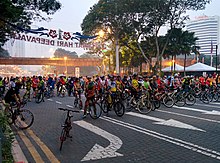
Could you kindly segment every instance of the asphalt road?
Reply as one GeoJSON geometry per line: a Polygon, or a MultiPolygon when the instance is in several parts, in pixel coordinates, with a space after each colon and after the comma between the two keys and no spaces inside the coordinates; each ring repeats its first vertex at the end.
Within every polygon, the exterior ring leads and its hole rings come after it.
{"type": "Polygon", "coordinates": [[[58,107],[73,108],[73,97],[54,97],[50,99],[45,99],[45,102],[38,104],[33,101],[28,103],[25,107],[31,110],[36,118],[33,125],[30,129],[24,130],[15,130],[16,137],[28,161],[32,163],[37,162],[53,162],[72,163],[83,162],[126,163],[130,162],[151,163],[170,163],[175,162],[182,163],[210,163],[220,162],[220,103],[204,104],[197,100],[196,105],[191,106],[167,108],[163,106],[161,108],[146,115],[142,115],[136,112],[128,112],[122,117],[117,117],[114,112],[110,112],[109,116],[102,115],[99,119],[94,120],[89,117],[82,119],[83,113],[76,113],[73,118],[72,141],[69,139],[64,142],[62,152],[59,151],[59,138],[61,131],[61,125],[63,122],[65,112],[58,110],[58,107]]]}

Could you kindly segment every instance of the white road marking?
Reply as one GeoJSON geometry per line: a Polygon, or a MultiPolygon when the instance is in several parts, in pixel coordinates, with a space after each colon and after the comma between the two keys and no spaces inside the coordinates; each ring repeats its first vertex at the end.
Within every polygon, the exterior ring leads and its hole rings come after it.
{"type": "Polygon", "coordinates": [[[186,129],[195,130],[199,131],[206,132],[206,131],[193,126],[179,121],[172,119],[166,120],[158,118],[157,118],[150,116],[140,114],[132,112],[126,113],[128,115],[134,116],[150,120],[156,121],[158,122],[154,122],[154,124],[158,124],[163,125],[174,127],[186,129]]]}
{"type": "Polygon", "coordinates": [[[199,117],[188,115],[183,114],[179,113],[172,112],[161,110],[157,110],[157,112],[162,112],[175,115],[186,117],[190,118],[197,119],[210,122],[216,123],[220,123],[220,121],[209,119],[199,117]]]}
{"type": "Polygon", "coordinates": [[[188,110],[197,112],[201,112],[203,114],[219,115],[220,115],[220,112],[218,111],[213,110],[211,111],[204,110],[192,108],[187,107],[183,107],[173,106],[175,108],[184,110],[188,110]]]}
{"type": "Polygon", "coordinates": [[[53,101],[53,99],[46,99],[49,101],[53,101]]]}
{"type": "Polygon", "coordinates": [[[65,105],[70,108],[74,108],[74,107],[70,105],[65,105]]]}
{"type": "MultiPolygon", "coordinates": [[[[193,105],[202,106],[208,107],[219,108],[220,110],[220,107],[212,105],[208,104],[210,105],[204,104],[200,104],[196,103],[193,105]]],[[[213,104],[219,104],[217,103],[210,103],[213,104]]]]}
{"type": "Polygon", "coordinates": [[[56,101],[56,103],[61,104],[62,104],[62,102],[56,101]]]}
{"type": "Polygon", "coordinates": [[[87,122],[83,121],[76,121],[74,123],[88,130],[97,134],[106,139],[110,142],[110,145],[106,147],[105,148],[97,144],[96,143],[93,147],[81,161],[96,160],[106,158],[116,157],[119,156],[124,156],[116,151],[121,148],[122,144],[123,144],[120,138],[116,137],[116,136],[109,133],[87,122]]]}
{"type": "Polygon", "coordinates": [[[191,143],[183,140],[171,137],[157,132],[140,127],[132,124],[121,121],[108,117],[100,117],[100,119],[116,124],[126,128],[128,128],[138,132],[143,133],[145,134],[156,138],[176,145],[187,149],[192,151],[195,152],[202,154],[206,156],[211,157],[215,159],[220,160],[220,152],[216,151],[206,148],[203,147],[196,144],[191,143]]]}

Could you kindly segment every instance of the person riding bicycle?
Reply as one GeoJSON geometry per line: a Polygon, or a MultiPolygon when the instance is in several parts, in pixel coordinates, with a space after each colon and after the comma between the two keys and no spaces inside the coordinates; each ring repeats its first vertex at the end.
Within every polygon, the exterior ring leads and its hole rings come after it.
{"type": "Polygon", "coordinates": [[[138,75],[137,74],[133,74],[133,77],[131,81],[131,95],[134,96],[135,100],[133,101],[135,105],[136,103],[135,99],[136,101],[138,98],[138,93],[140,89],[140,87],[138,86],[140,86],[138,82],[138,75]]]}
{"type": "Polygon", "coordinates": [[[31,101],[30,95],[31,87],[32,82],[30,77],[27,77],[26,82],[26,90],[25,94],[27,97],[29,102],[30,101],[31,101]]]}
{"type": "Polygon", "coordinates": [[[183,91],[188,92],[190,88],[191,80],[189,76],[188,76],[184,77],[184,78],[182,82],[182,85],[183,91]]]}
{"type": "MultiPolygon", "coordinates": [[[[87,76],[87,80],[88,80],[85,85],[85,95],[86,99],[84,107],[84,111],[83,118],[85,118],[87,114],[87,107],[89,106],[89,102],[91,101],[94,102],[95,100],[95,84],[93,80],[92,82],[92,78],[89,76],[87,76]]],[[[94,107],[95,109],[95,106],[94,107]]]]}
{"type": "Polygon", "coordinates": [[[81,98],[81,94],[82,90],[81,85],[79,78],[75,78],[74,85],[74,93],[75,91],[74,95],[76,96],[78,94],[80,100],[81,98]]]}
{"type": "Polygon", "coordinates": [[[18,84],[16,88],[16,83],[15,81],[16,79],[12,77],[10,81],[10,85],[9,89],[4,97],[3,103],[6,107],[10,107],[9,106],[11,102],[16,102],[18,107],[19,105],[20,107],[21,100],[19,94],[19,86],[18,84]]]}
{"type": "Polygon", "coordinates": [[[39,78],[39,81],[37,89],[38,87],[38,91],[43,92],[44,92],[45,86],[44,80],[43,80],[42,76],[37,77],[39,78]]]}

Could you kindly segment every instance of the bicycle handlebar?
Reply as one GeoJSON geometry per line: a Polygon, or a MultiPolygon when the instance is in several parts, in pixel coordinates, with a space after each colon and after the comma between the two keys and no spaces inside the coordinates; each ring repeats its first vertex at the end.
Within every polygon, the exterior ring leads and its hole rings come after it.
{"type": "Polygon", "coordinates": [[[58,108],[59,110],[68,111],[75,112],[79,113],[80,111],[79,110],[75,110],[62,108],[58,108]]]}

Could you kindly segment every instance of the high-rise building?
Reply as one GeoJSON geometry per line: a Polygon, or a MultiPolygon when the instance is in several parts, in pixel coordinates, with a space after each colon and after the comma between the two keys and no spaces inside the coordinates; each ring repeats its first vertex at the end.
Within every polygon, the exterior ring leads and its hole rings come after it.
{"type": "MultiPolygon", "coordinates": [[[[219,45],[219,16],[202,16],[198,17],[194,20],[187,22],[186,27],[189,32],[194,32],[195,34],[194,36],[198,38],[197,42],[196,40],[196,45],[200,47],[200,54],[207,55],[211,55],[211,56],[216,54],[216,45],[219,45]]],[[[218,49],[220,49],[219,47],[218,49]]],[[[219,55],[219,52],[218,53],[219,55]]]]}
{"type": "Polygon", "coordinates": [[[23,57],[27,56],[25,54],[25,42],[23,41],[11,39],[10,40],[6,42],[2,48],[8,51],[10,56],[13,57],[23,57]]]}

